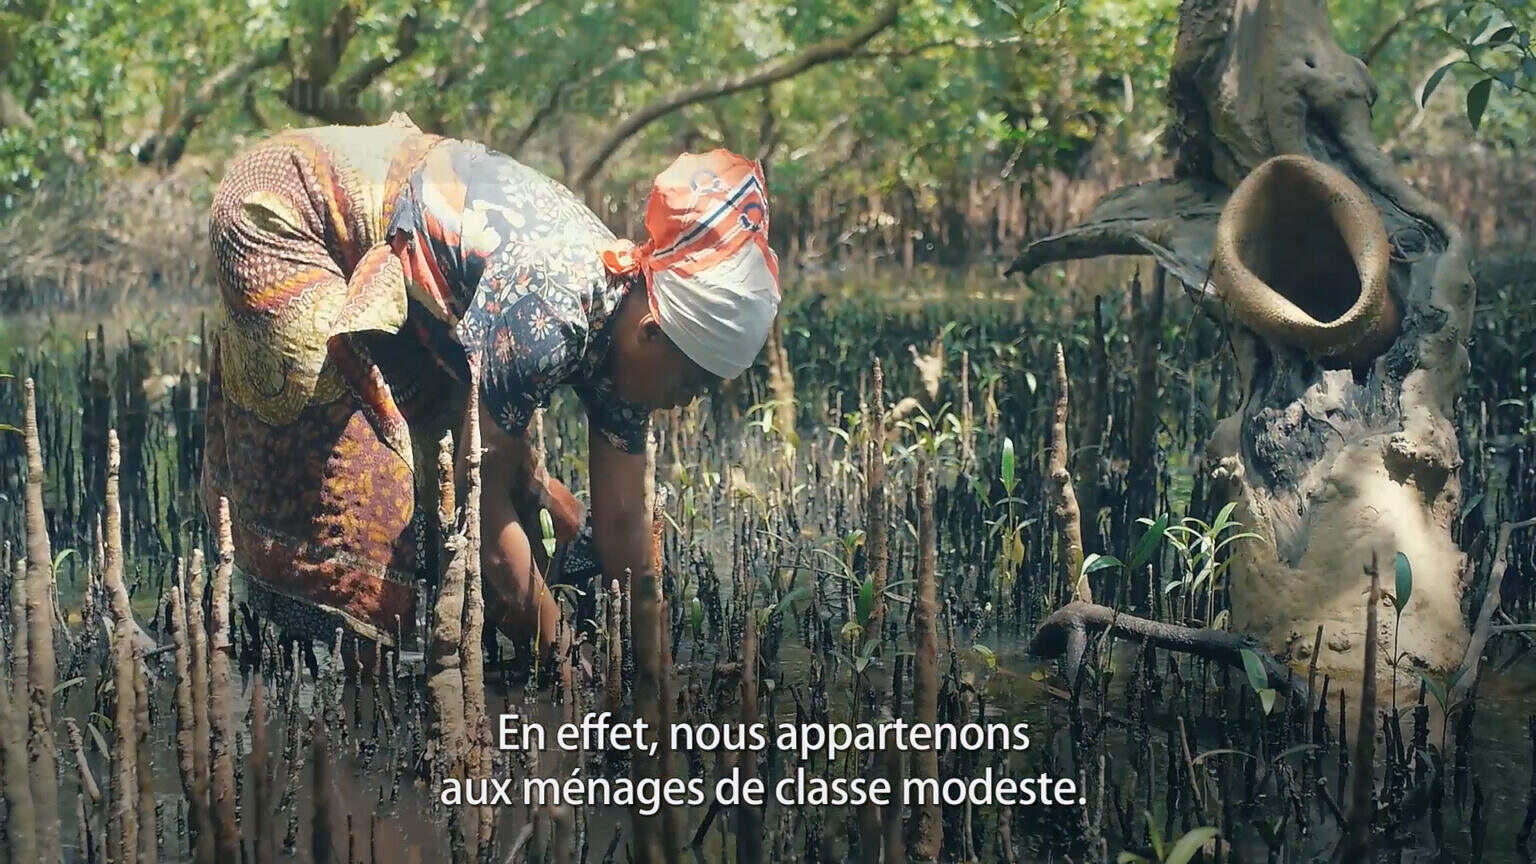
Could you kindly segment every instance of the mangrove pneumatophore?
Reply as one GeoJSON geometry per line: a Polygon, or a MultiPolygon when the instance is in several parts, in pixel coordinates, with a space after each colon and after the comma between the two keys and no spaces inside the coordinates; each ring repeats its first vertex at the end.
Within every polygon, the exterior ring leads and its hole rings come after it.
{"type": "Polygon", "coordinates": [[[1364,665],[1368,581],[1363,574],[1373,555],[1386,566],[1401,552],[1413,573],[1413,590],[1401,616],[1379,616],[1375,670],[1455,669],[1470,639],[1460,606],[1469,568],[1451,533],[1462,499],[1454,407],[1463,387],[1474,293],[1466,241],[1439,206],[1405,183],[1370,137],[1370,116],[1377,93],[1364,64],[1338,47],[1323,0],[1183,0],[1168,93],[1175,120],[1168,131],[1175,176],[1118,189],[1103,198],[1085,223],[1030,244],[1008,270],[1026,273],[1048,262],[1117,254],[1149,255],[1182,283],[1200,306],[1225,327],[1221,361],[1233,363],[1243,390],[1236,409],[1214,431],[1205,461],[1217,495],[1237,504],[1232,516],[1263,540],[1236,544],[1229,579],[1233,628],[1259,637],[1276,656],[1306,664],[1319,644],[1318,669],[1358,677],[1364,665]]]}

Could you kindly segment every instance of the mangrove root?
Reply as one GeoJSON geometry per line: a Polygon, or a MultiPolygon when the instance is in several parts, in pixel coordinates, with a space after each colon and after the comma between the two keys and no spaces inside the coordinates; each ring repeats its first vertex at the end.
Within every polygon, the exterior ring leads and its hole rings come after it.
{"type": "Polygon", "coordinates": [[[1252,651],[1260,660],[1268,677],[1269,686],[1281,692],[1289,692],[1297,704],[1308,705],[1306,684],[1285,665],[1274,658],[1254,638],[1225,631],[1187,627],[1131,616],[1101,605],[1072,602],[1052,613],[1038,628],[1027,649],[1031,655],[1045,659],[1064,658],[1067,680],[1075,680],[1087,650],[1088,640],[1107,630],[1111,636],[1139,641],[1163,649],[1194,655],[1244,669],[1243,651],[1252,651]]]}

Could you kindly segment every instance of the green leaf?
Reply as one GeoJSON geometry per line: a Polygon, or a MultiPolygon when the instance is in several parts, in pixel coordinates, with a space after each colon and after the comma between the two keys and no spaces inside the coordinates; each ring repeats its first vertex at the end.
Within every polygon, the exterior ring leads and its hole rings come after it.
{"type": "Polygon", "coordinates": [[[1468,671],[1468,667],[1464,666],[1460,666],[1457,670],[1448,680],[1446,683],[1447,689],[1454,688],[1457,683],[1464,674],[1468,671]]]}
{"type": "Polygon", "coordinates": [[[1440,681],[1420,670],[1414,670],[1424,683],[1427,690],[1435,699],[1444,714],[1446,710],[1447,688],[1440,681]]]}
{"type": "Polygon", "coordinates": [[[1123,566],[1122,562],[1114,556],[1091,553],[1084,560],[1079,578],[1104,569],[1123,566]]]}
{"type": "Polygon", "coordinates": [[[1263,542],[1264,538],[1256,532],[1242,532],[1235,534],[1230,534],[1216,544],[1214,548],[1218,550],[1235,541],[1246,539],[1258,540],[1263,542]]]}
{"type": "Polygon", "coordinates": [[[856,603],[856,617],[860,627],[868,627],[874,606],[874,584],[872,576],[866,576],[860,587],[856,603]]]}
{"type": "Polygon", "coordinates": [[[1229,748],[1222,748],[1203,752],[1196,756],[1191,761],[1191,765],[1198,765],[1205,761],[1206,759],[1220,755],[1235,755],[1256,761],[1254,756],[1243,751],[1229,748]]]}
{"type": "Polygon", "coordinates": [[[1408,558],[1403,552],[1399,551],[1395,557],[1395,570],[1396,584],[1395,606],[1399,619],[1412,594],[1413,580],[1411,565],[1408,558]]]}
{"type": "Polygon", "coordinates": [[[1289,756],[1319,749],[1318,745],[1313,744],[1301,743],[1288,748],[1271,758],[1272,763],[1281,761],[1289,756]]]}
{"type": "Polygon", "coordinates": [[[1261,659],[1256,652],[1250,649],[1245,648],[1240,651],[1243,661],[1245,670],[1251,686],[1256,693],[1268,688],[1268,677],[1261,659]]]}
{"type": "Polygon", "coordinates": [[[59,552],[55,557],[53,563],[52,572],[55,578],[62,567],[63,563],[72,556],[79,557],[75,549],[71,548],[66,548],[59,552]]]}
{"type": "Polygon", "coordinates": [[[1154,522],[1150,526],[1137,542],[1132,552],[1128,569],[1133,572],[1137,572],[1149,562],[1156,550],[1158,544],[1166,533],[1168,526],[1168,514],[1163,514],[1154,522]]]}
{"type": "Polygon", "coordinates": [[[1167,856],[1162,859],[1164,864],[1188,864],[1206,843],[1218,836],[1219,832],[1215,827],[1204,826],[1190,830],[1178,839],[1169,850],[1167,856]]]}
{"type": "Polygon", "coordinates": [[[1440,67],[1433,72],[1426,82],[1420,96],[1420,107],[1427,106],[1427,101],[1440,84],[1445,76],[1459,61],[1453,61],[1440,67]]]}
{"type": "Polygon", "coordinates": [[[541,531],[543,535],[543,545],[547,556],[553,556],[555,551],[556,543],[554,529],[551,515],[547,509],[541,508],[539,516],[541,531]]]}
{"type": "Polygon", "coordinates": [[[972,651],[976,653],[983,661],[990,671],[995,671],[997,668],[997,660],[995,652],[989,647],[980,643],[978,643],[972,646],[972,651]]]}
{"type": "MultiPolygon", "coordinates": [[[[854,666],[856,672],[862,674],[872,661],[874,653],[880,645],[880,640],[874,639],[870,639],[865,641],[863,646],[855,660],[854,666]]],[[[862,636],[862,627],[859,634],[862,636]]]]}
{"type": "Polygon", "coordinates": [[[1006,492],[1011,495],[1016,481],[1016,469],[1014,445],[1010,437],[1004,437],[1001,465],[1001,478],[1006,492]]]}
{"type": "Polygon", "coordinates": [[[1238,502],[1233,501],[1225,505],[1219,513],[1214,523],[1213,522],[1208,533],[1214,536],[1220,534],[1221,531],[1231,523],[1231,516],[1238,502]]]}
{"type": "Polygon", "coordinates": [[[1143,815],[1148,831],[1154,853],[1159,861],[1163,860],[1163,840],[1161,832],[1156,820],[1150,810],[1144,810],[1143,815]]]}
{"type": "MultiPolygon", "coordinates": [[[[87,729],[99,753],[106,755],[113,753],[103,734],[98,727],[97,722],[87,722],[87,729]]],[[[103,715],[92,715],[107,723],[111,722],[103,715]]]]}
{"type": "Polygon", "coordinates": [[[1011,533],[1006,553],[1009,561],[1016,567],[1022,563],[1026,556],[1027,549],[1022,538],[1022,531],[1023,525],[1018,525],[1011,533]]]}
{"type": "Polygon", "coordinates": [[[1472,86],[1467,93],[1466,102],[1467,117],[1474,131],[1478,130],[1491,93],[1493,78],[1485,78],[1472,86]]]}
{"type": "Polygon", "coordinates": [[[1257,691],[1260,699],[1262,709],[1266,716],[1271,713],[1278,695],[1275,689],[1266,687],[1257,691]]]}
{"type": "Polygon", "coordinates": [[[10,432],[18,434],[22,434],[23,430],[15,426],[7,424],[0,424],[0,432],[10,432]]]}
{"type": "Polygon", "coordinates": [[[560,600],[570,603],[573,607],[579,603],[579,599],[584,596],[586,592],[574,585],[568,584],[556,584],[550,587],[553,592],[558,595],[560,600]]]}

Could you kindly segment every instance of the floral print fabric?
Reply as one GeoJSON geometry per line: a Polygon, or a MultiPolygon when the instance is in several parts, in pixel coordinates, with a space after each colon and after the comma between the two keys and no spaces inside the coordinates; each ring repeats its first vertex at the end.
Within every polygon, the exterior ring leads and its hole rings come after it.
{"type": "Polygon", "coordinates": [[[616,397],[608,366],[614,313],[637,279],[611,276],[601,264],[600,251],[615,239],[595,215],[561,185],[517,161],[473,143],[453,141],[435,148],[401,193],[386,235],[405,260],[412,304],[419,305],[429,342],[448,336],[462,347],[468,362],[479,367],[484,404],[503,430],[520,435],[557,386],[569,383],[583,400],[592,428],[625,453],[643,451],[650,412],[616,397]]]}

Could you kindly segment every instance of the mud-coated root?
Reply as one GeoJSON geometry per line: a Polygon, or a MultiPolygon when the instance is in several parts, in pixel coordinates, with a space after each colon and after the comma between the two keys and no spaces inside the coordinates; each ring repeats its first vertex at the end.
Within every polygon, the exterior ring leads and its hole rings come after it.
{"type": "MultiPolygon", "coordinates": [[[[937,591],[936,525],[931,497],[931,467],[925,462],[919,470],[917,493],[919,548],[912,636],[914,655],[913,682],[913,706],[916,724],[932,726],[938,722],[938,693],[939,689],[937,621],[938,612],[937,591]]],[[[938,860],[943,840],[942,812],[938,801],[929,801],[916,807],[913,814],[912,841],[909,851],[912,860],[925,862],[938,860]]],[[[914,777],[925,782],[938,783],[938,752],[930,749],[914,752],[913,761],[914,777]]]]}
{"type": "Polygon", "coordinates": [[[186,598],[187,632],[190,660],[189,680],[191,685],[192,761],[194,787],[191,799],[197,803],[194,826],[199,833],[195,845],[198,864],[213,864],[216,858],[215,830],[211,797],[212,771],[209,666],[210,649],[204,614],[204,598],[206,591],[205,561],[201,548],[194,548],[189,569],[188,593],[186,598]]]}
{"type": "Polygon", "coordinates": [[[133,651],[135,627],[123,572],[122,527],[119,487],[120,453],[116,430],[109,430],[105,498],[105,556],[103,577],[111,599],[113,622],[111,663],[114,697],[111,809],[108,828],[109,847],[117,861],[136,861],[140,848],[138,757],[138,686],[133,651]]]}
{"type": "MultiPolygon", "coordinates": [[[[37,861],[37,823],[28,774],[24,717],[25,703],[16,699],[14,689],[0,685],[0,778],[4,783],[7,810],[6,833],[8,860],[12,862],[37,861]]],[[[24,678],[25,658],[19,656],[24,645],[24,628],[11,631],[16,634],[17,646],[12,646],[9,652],[16,663],[17,676],[24,678]]],[[[13,600],[24,581],[26,568],[25,559],[17,562],[12,589],[13,600]]],[[[0,656],[0,667],[5,659],[0,656]]]]}
{"type": "Polygon", "coordinates": [[[619,582],[616,578],[609,583],[606,608],[606,636],[605,640],[606,668],[604,674],[605,709],[616,714],[623,705],[624,662],[624,644],[623,613],[625,602],[619,582]]]}
{"type": "Polygon", "coordinates": [[[212,628],[209,634],[209,665],[211,749],[211,800],[215,818],[216,847],[219,861],[238,861],[240,853],[240,839],[236,813],[236,791],[234,762],[235,748],[231,670],[233,651],[230,616],[231,586],[234,552],[228,499],[220,498],[217,531],[219,556],[213,579],[211,608],[212,628]]]}
{"type": "Polygon", "coordinates": [[[335,840],[339,832],[338,814],[342,812],[331,781],[332,770],[325,723],[317,716],[312,721],[313,733],[311,751],[312,774],[311,779],[314,798],[314,808],[310,842],[312,859],[317,864],[330,864],[341,859],[335,853],[336,845],[335,840]]]}
{"type": "Polygon", "coordinates": [[[1084,557],[1080,511],[1068,465],[1069,447],[1067,432],[1070,406],[1067,375],[1062,344],[1056,343],[1055,381],[1059,392],[1055,404],[1051,451],[1046,490],[1059,538],[1060,550],[1060,574],[1063,584],[1070,586],[1069,595],[1073,601],[1092,602],[1092,594],[1085,575],[1081,572],[1084,557]]]}
{"type": "Polygon", "coordinates": [[[873,604],[866,627],[865,641],[879,640],[883,631],[885,611],[885,592],[888,580],[888,523],[886,517],[884,391],[883,370],[878,358],[872,362],[870,401],[865,411],[870,437],[865,469],[866,491],[866,528],[869,574],[872,585],[873,604]]]}
{"type": "MultiPolygon", "coordinates": [[[[744,604],[741,652],[742,663],[741,682],[741,716],[743,725],[758,722],[758,684],[757,680],[758,646],[756,610],[751,607],[750,596],[744,604]]],[[[737,861],[741,864],[759,864],[763,859],[762,837],[763,821],[759,807],[744,803],[737,807],[736,842],[737,861]]],[[[741,776],[744,783],[757,777],[757,754],[749,750],[741,755],[741,776]]]]}
{"type": "MultiPolygon", "coordinates": [[[[654,472],[655,444],[650,441],[647,451],[645,500],[653,505],[653,561],[640,572],[630,574],[628,594],[632,597],[632,648],[636,666],[635,685],[633,689],[635,713],[654,729],[665,730],[670,728],[670,705],[667,696],[667,624],[658,554],[661,527],[655,509],[654,472]]],[[[636,859],[644,864],[670,864],[681,859],[681,832],[668,831],[666,812],[644,817],[637,809],[633,819],[636,859]]],[[[634,752],[631,762],[631,773],[636,781],[651,780],[664,785],[670,776],[670,751],[664,739],[653,756],[645,751],[634,752]]]]}
{"type": "MultiPolygon", "coordinates": [[[[131,659],[134,688],[136,797],[138,834],[138,861],[142,864],[155,864],[158,860],[160,840],[157,811],[153,785],[153,767],[151,761],[148,669],[142,658],[135,652],[131,659]]],[[[130,633],[136,632],[130,619],[130,633]]]]}
{"type": "Polygon", "coordinates": [[[29,776],[37,823],[37,855],[48,864],[62,859],[62,845],[58,807],[58,777],[52,706],[57,673],[54,652],[53,560],[43,506],[44,469],[41,442],[38,430],[35,385],[30,377],[25,383],[24,431],[27,471],[25,499],[27,559],[28,563],[26,600],[28,656],[26,715],[27,719],[29,776]]]}
{"type": "MultiPolygon", "coordinates": [[[[485,614],[481,561],[481,431],[479,425],[479,387],[472,385],[466,407],[463,455],[464,465],[464,501],[462,519],[465,571],[463,622],[460,647],[464,693],[464,721],[467,738],[466,773],[468,777],[483,778],[490,776],[492,767],[489,723],[486,709],[483,646],[485,614]]],[[[471,860],[480,860],[482,848],[491,844],[494,825],[494,810],[489,805],[472,808],[466,833],[467,853],[471,860]]]]}
{"type": "Polygon", "coordinates": [[[1037,629],[1028,647],[1029,654],[1044,659],[1064,658],[1064,671],[1068,681],[1075,680],[1087,649],[1088,640],[1107,629],[1112,636],[1143,642],[1158,648],[1186,653],[1227,664],[1239,669],[1244,668],[1243,651],[1250,651],[1260,658],[1271,687],[1288,694],[1299,704],[1308,705],[1306,683],[1270,654],[1254,638],[1225,631],[1187,627],[1135,617],[1101,605],[1073,602],[1052,613],[1037,629]]]}
{"type": "Polygon", "coordinates": [[[214,857],[214,828],[208,798],[208,779],[206,773],[206,740],[197,738],[198,705],[206,718],[206,691],[196,691],[192,671],[193,657],[191,628],[189,623],[187,573],[185,566],[178,566],[175,584],[169,594],[173,630],[172,635],[176,676],[174,695],[178,768],[188,808],[194,843],[194,861],[198,864],[212,864],[214,857]]]}
{"type": "MultiPolygon", "coordinates": [[[[461,659],[466,567],[462,535],[455,531],[455,492],[452,436],[445,433],[438,446],[438,519],[442,536],[442,568],[437,596],[433,608],[427,658],[432,782],[437,789],[445,779],[463,779],[467,739],[464,714],[465,689],[461,659]]],[[[467,859],[465,821],[455,812],[449,812],[450,845],[454,862],[467,859]]]]}

